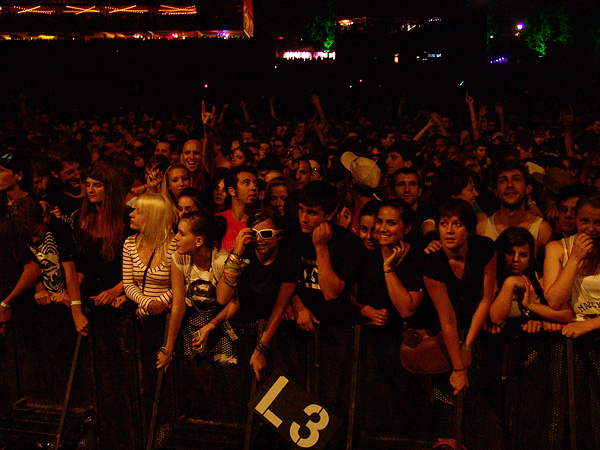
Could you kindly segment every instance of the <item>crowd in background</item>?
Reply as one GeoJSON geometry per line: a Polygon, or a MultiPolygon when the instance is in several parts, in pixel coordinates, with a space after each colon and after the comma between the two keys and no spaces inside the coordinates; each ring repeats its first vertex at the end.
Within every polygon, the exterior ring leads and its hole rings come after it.
{"type": "Polygon", "coordinates": [[[472,351],[481,332],[499,334],[511,320],[528,333],[553,332],[576,338],[600,328],[600,118],[572,107],[556,108],[554,118],[524,117],[500,103],[479,101],[467,93],[452,111],[420,111],[404,97],[391,106],[393,118],[348,111],[344,117],[330,117],[317,94],[310,97],[315,114],[290,121],[280,118],[276,98],[269,99],[268,112],[255,110],[262,102],[242,101],[239,106],[202,104],[200,114],[156,117],[136,112],[110,117],[53,117],[42,111],[31,110],[22,96],[20,110],[0,128],[0,189],[1,329],[4,333],[16,304],[29,294],[38,304],[61,303],[70,308],[77,332],[85,336],[95,329],[86,316],[88,308],[117,308],[134,301],[139,321],[169,313],[166,344],[157,343],[156,368],[167,370],[176,355],[178,335],[183,334],[183,356],[201,372],[206,364],[250,365],[258,379],[264,378],[268,357],[284,324],[296,327],[299,334],[362,323],[381,328],[382,346],[399,349],[405,327],[441,331],[452,365],[448,376],[454,395],[468,387],[472,351]],[[244,353],[236,343],[239,325],[260,319],[267,321],[257,346],[244,353]],[[198,364],[193,355],[210,356],[198,364]]]}

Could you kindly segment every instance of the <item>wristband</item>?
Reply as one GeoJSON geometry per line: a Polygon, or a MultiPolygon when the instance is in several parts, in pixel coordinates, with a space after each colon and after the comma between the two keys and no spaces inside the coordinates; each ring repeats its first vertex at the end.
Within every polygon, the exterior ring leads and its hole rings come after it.
{"type": "Polygon", "coordinates": [[[268,349],[270,348],[270,344],[265,343],[262,339],[259,342],[259,344],[263,346],[268,349]]]}
{"type": "Polygon", "coordinates": [[[468,370],[466,369],[468,368],[464,367],[460,369],[453,369],[454,372],[465,372],[468,370]]]}
{"type": "Polygon", "coordinates": [[[0,301],[0,306],[1,306],[7,309],[11,309],[12,307],[11,305],[6,303],[3,300],[1,303],[0,301]]]}
{"type": "Polygon", "coordinates": [[[256,351],[257,351],[265,356],[269,349],[261,342],[259,342],[256,347],[256,351]]]}
{"type": "Polygon", "coordinates": [[[174,351],[170,351],[163,346],[163,347],[160,348],[158,352],[166,355],[169,356],[173,357],[175,353],[174,351]]]}
{"type": "Polygon", "coordinates": [[[463,345],[462,348],[463,349],[468,352],[471,352],[472,348],[470,347],[465,346],[467,345],[463,345]]]}
{"type": "Polygon", "coordinates": [[[83,303],[79,300],[75,300],[77,301],[70,301],[70,306],[79,305],[80,305],[83,303]]]}
{"type": "Polygon", "coordinates": [[[394,269],[392,268],[388,270],[384,270],[383,272],[385,273],[389,273],[394,272],[394,269]]]}

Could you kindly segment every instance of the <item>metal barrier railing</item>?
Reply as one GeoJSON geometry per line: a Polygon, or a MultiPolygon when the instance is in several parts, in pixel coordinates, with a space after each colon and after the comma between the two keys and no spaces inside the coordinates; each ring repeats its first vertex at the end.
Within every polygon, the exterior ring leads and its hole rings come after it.
{"type": "MultiPolygon", "coordinates": [[[[158,373],[155,368],[156,351],[164,337],[165,317],[151,318],[141,324],[136,320],[132,304],[120,309],[95,308],[90,312],[91,336],[81,339],[75,372],[72,365],[78,341],[68,309],[57,305],[39,306],[32,301],[17,304],[6,337],[0,340],[0,406],[3,419],[0,423],[0,445],[20,440],[46,443],[50,449],[60,440],[62,448],[117,449],[172,448],[170,442],[177,442],[177,449],[204,443],[203,448],[267,448],[273,442],[276,448],[286,448],[273,432],[247,410],[247,404],[256,386],[248,362],[256,342],[258,324],[233,324],[238,336],[238,365],[223,365],[206,358],[198,360],[180,353],[171,369],[163,377],[157,404],[155,400],[158,373]]],[[[447,375],[425,376],[410,374],[402,367],[399,357],[400,336],[372,326],[350,328],[322,326],[316,334],[301,333],[293,323],[283,323],[274,338],[268,371],[278,368],[316,397],[342,420],[342,425],[326,448],[429,448],[439,437],[455,437],[454,399],[449,395],[447,375]]],[[[468,449],[600,449],[600,336],[592,333],[571,341],[553,333],[525,334],[516,328],[497,335],[481,334],[475,349],[469,389],[464,398],[464,443],[468,449]]]]}

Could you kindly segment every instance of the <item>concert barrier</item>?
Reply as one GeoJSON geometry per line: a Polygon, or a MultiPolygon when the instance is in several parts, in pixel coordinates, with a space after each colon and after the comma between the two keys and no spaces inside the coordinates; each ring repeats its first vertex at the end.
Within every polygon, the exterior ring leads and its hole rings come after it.
{"type": "Polygon", "coordinates": [[[26,301],[17,304],[5,337],[0,339],[0,446],[8,448],[121,449],[280,449],[295,448],[334,449],[428,449],[441,438],[455,438],[458,410],[462,411],[463,442],[467,449],[600,449],[600,337],[594,333],[570,340],[553,333],[526,334],[517,327],[508,327],[498,336],[482,332],[473,353],[473,363],[469,371],[469,386],[460,408],[456,408],[446,374],[430,376],[411,374],[402,367],[399,356],[400,336],[374,326],[320,326],[318,333],[303,333],[292,323],[282,322],[269,352],[267,368],[258,384],[249,363],[261,324],[233,323],[238,364],[215,362],[210,354],[200,357],[187,352],[180,338],[172,366],[161,376],[156,369],[156,350],[163,344],[166,317],[149,317],[141,323],[135,318],[133,303],[118,309],[93,307],[88,316],[92,325],[89,337],[77,338],[69,309],[61,305],[40,306],[26,301]]]}

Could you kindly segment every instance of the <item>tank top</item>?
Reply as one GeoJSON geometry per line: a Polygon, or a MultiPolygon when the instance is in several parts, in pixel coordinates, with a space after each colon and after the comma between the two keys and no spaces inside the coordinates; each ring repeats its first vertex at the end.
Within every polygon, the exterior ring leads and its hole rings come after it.
{"type": "MultiPolygon", "coordinates": [[[[596,317],[600,315],[600,274],[584,276],[576,275],[573,285],[570,305],[575,314],[575,321],[581,321],[596,317]]],[[[563,246],[563,268],[566,264],[574,242],[575,235],[566,238],[562,238],[561,242],[563,246]]]]}
{"type": "MultiPolygon", "coordinates": [[[[485,229],[483,235],[489,237],[495,241],[500,234],[497,230],[495,226],[495,212],[485,220],[485,229]]],[[[540,227],[542,223],[543,219],[542,217],[537,217],[534,221],[530,226],[528,230],[532,235],[537,245],[540,227]]]]}

